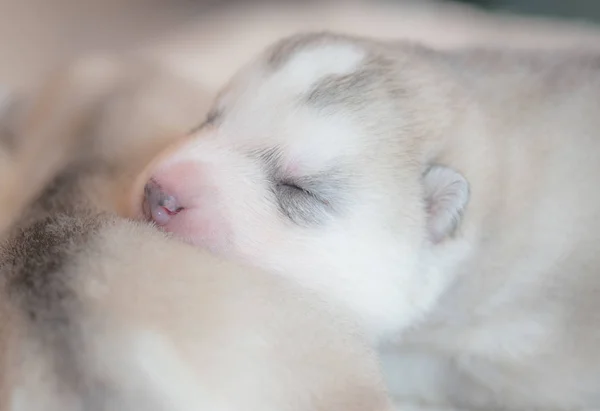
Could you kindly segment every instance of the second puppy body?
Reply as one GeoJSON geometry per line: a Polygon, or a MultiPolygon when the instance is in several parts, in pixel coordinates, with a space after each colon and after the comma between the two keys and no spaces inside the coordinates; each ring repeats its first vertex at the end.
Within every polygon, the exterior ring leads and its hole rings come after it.
{"type": "Polygon", "coordinates": [[[331,34],[305,34],[279,41],[242,69],[221,92],[207,118],[190,141],[158,163],[137,210],[191,243],[289,277],[353,314],[383,351],[391,352],[389,380],[398,398],[487,409],[574,409],[600,406],[600,320],[597,297],[600,290],[600,197],[596,192],[600,169],[600,55],[576,51],[544,52],[489,50],[434,51],[414,44],[376,41],[331,34]]]}

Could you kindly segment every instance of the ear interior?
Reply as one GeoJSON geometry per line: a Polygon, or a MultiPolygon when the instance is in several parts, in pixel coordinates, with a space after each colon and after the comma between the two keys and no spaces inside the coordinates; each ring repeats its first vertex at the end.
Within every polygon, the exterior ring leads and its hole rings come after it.
{"type": "Polygon", "coordinates": [[[425,200],[427,215],[427,227],[430,239],[434,243],[438,243],[442,241],[453,234],[460,224],[462,219],[463,213],[468,203],[470,195],[470,190],[468,181],[458,172],[451,168],[440,165],[433,165],[423,174],[423,181],[425,200]]]}

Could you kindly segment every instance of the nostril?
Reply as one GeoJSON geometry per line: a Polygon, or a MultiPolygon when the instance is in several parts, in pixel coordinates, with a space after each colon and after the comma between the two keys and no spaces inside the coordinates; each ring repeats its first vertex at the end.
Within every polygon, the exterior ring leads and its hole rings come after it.
{"type": "Polygon", "coordinates": [[[155,180],[151,179],[146,185],[144,191],[145,195],[143,207],[144,213],[147,218],[154,221],[159,225],[164,225],[168,223],[171,217],[181,212],[184,208],[179,205],[177,199],[173,196],[165,193],[159,184],[155,180]]]}
{"type": "Polygon", "coordinates": [[[163,207],[168,214],[170,215],[174,215],[180,212],[183,208],[183,207],[178,206],[177,202],[173,196],[169,196],[165,195],[159,201],[159,206],[163,207]]]}

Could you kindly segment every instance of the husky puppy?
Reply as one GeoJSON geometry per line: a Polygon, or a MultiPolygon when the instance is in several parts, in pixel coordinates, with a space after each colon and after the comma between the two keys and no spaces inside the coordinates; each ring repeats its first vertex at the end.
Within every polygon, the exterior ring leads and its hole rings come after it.
{"type": "Polygon", "coordinates": [[[392,357],[385,361],[396,398],[477,408],[522,410],[600,408],[600,115],[600,54],[574,50],[562,52],[471,49],[436,51],[413,43],[381,41],[327,33],[296,34],[276,43],[240,70],[217,97],[205,122],[197,128],[191,139],[156,163],[137,211],[189,243],[275,273],[315,291],[356,318],[373,341],[392,357]]]}

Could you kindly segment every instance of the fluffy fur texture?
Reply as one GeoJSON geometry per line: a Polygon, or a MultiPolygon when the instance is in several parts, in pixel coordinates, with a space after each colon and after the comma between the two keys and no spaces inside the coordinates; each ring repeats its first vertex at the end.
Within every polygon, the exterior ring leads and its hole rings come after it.
{"type": "Polygon", "coordinates": [[[489,409],[575,409],[600,407],[600,322],[598,300],[600,289],[600,198],[597,194],[600,147],[600,55],[576,50],[559,52],[469,49],[443,52],[404,42],[382,42],[340,35],[315,33],[294,36],[278,42],[242,69],[220,93],[205,123],[198,128],[193,139],[157,164],[145,205],[149,218],[166,206],[156,198],[168,198],[176,207],[161,222],[163,228],[198,246],[271,271],[311,289],[357,318],[385,356],[389,382],[399,402],[418,399],[426,403],[489,409]]]}
{"type": "Polygon", "coordinates": [[[29,197],[35,198],[5,234],[0,250],[0,411],[61,411],[120,410],[124,411],[273,410],[390,410],[390,405],[375,357],[352,320],[311,293],[282,278],[222,260],[169,237],[149,224],[123,219],[142,194],[133,189],[149,163],[160,152],[177,143],[206,107],[202,92],[140,61],[96,56],[64,67],[46,79],[18,131],[18,145],[1,162],[10,171],[24,152],[37,161],[18,165],[30,171],[21,183],[34,185],[22,192],[0,188],[2,196],[14,195],[25,206],[29,197]],[[48,156],[60,158],[51,170],[40,161],[48,156]],[[31,177],[43,172],[45,182],[31,177]]]}

